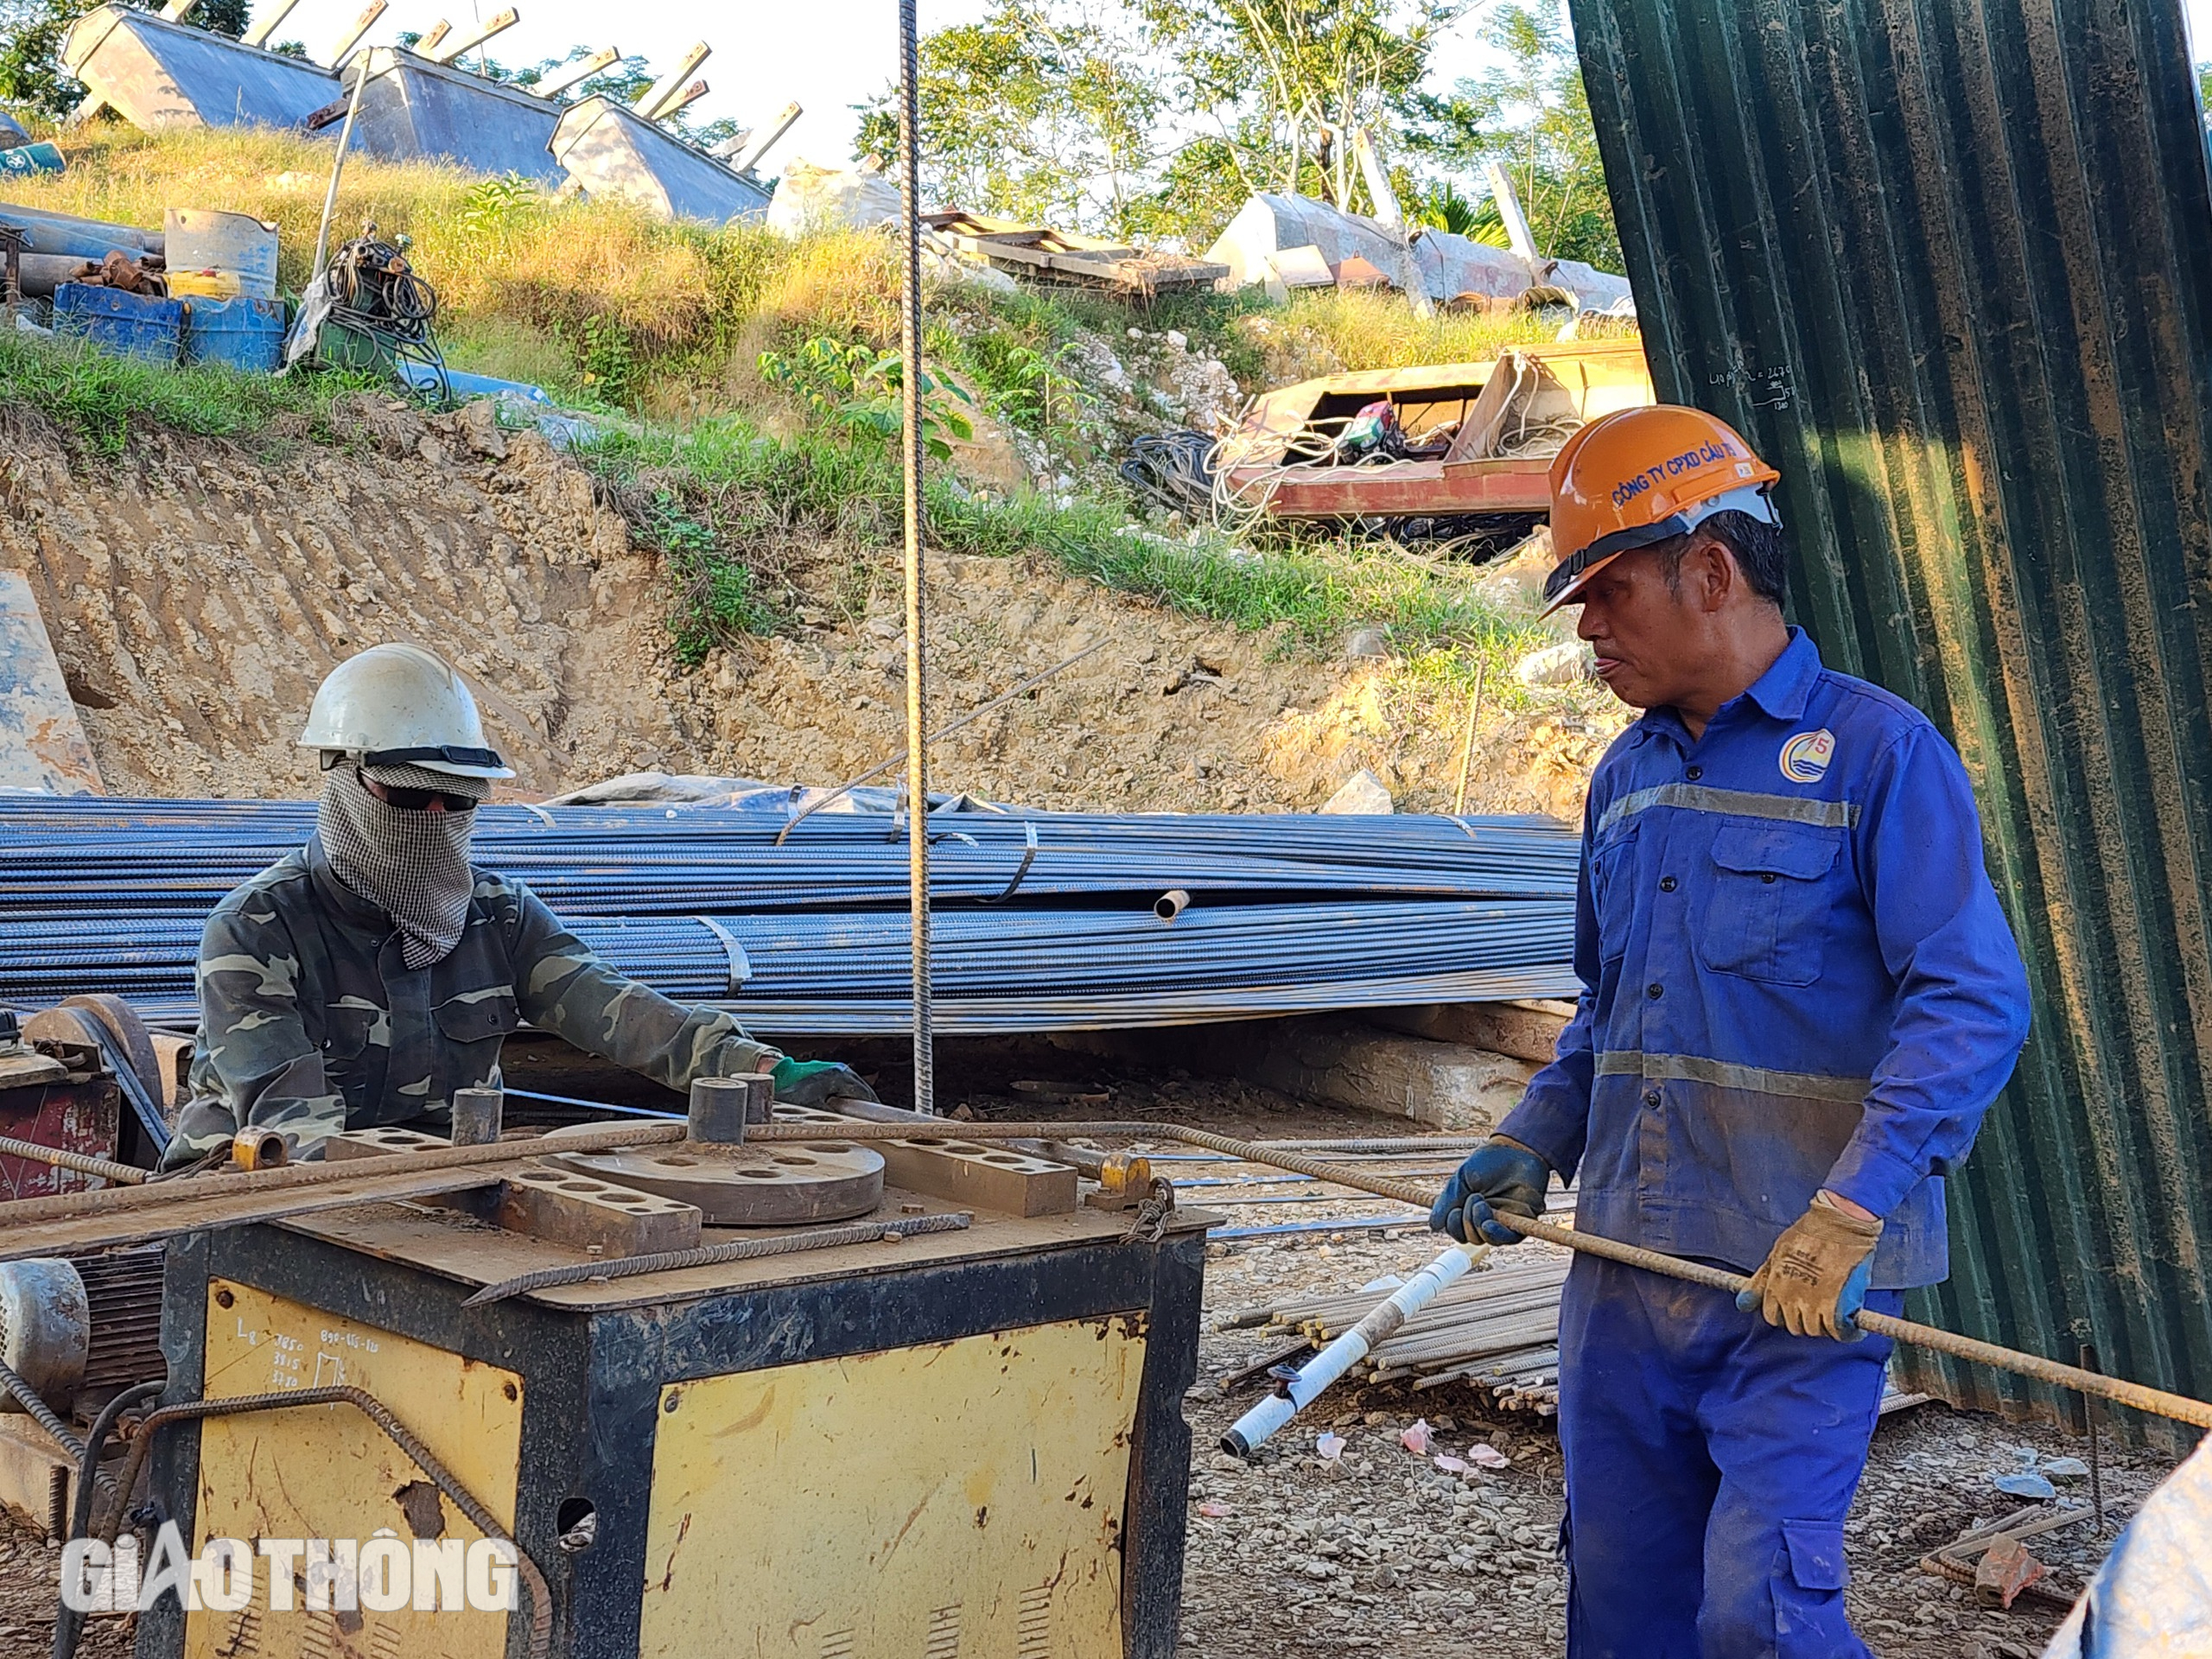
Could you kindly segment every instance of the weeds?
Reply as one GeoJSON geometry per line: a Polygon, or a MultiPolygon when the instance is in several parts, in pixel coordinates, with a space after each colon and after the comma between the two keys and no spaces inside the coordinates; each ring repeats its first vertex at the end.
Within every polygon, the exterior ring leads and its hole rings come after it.
{"type": "MultiPolygon", "coordinates": [[[[829,337],[815,337],[788,353],[772,351],[761,353],[757,363],[763,380],[792,395],[804,404],[817,424],[852,442],[888,445],[903,433],[904,363],[897,353],[879,353],[865,345],[848,345],[829,337]]],[[[952,454],[951,440],[971,441],[974,424],[960,405],[974,404],[969,393],[950,378],[924,370],[920,378],[921,404],[919,420],[923,444],[930,456],[943,461],[952,454]]]]}
{"type": "MultiPolygon", "coordinates": [[[[1493,672],[1545,637],[1481,594],[1473,572],[1430,569],[1384,551],[1330,544],[1255,554],[1216,536],[1180,543],[1132,525],[1120,506],[1078,499],[1064,505],[1030,492],[995,498],[976,494],[939,471],[926,480],[931,545],[950,552],[1003,556],[1043,554],[1074,575],[1248,632],[1273,632],[1287,647],[1332,648],[1355,626],[1381,626],[1400,652],[1426,653],[1431,675],[1471,678],[1477,661],[1489,661],[1493,672]]],[[[579,454],[607,480],[640,536],[664,550],[703,557],[709,545],[727,565],[747,571],[753,599],[779,577],[785,549],[795,536],[863,550],[895,546],[899,536],[899,468],[889,446],[837,442],[814,429],[791,440],[765,436],[741,422],[723,419],[678,434],[651,429],[638,435],[609,434],[579,454]],[[709,540],[690,543],[668,533],[671,512],[709,540]]],[[[679,650],[690,627],[688,609],[678,617],[679,650]]],[[[684,571],[671,565],[681,594],[684,571]]]]}
{"type": "Polygon", "coordinates": [[[175,368],[111,354],[77,341],[45,340],[11,331],[0,332],[0,404],[16,402],[35,409],[101,454],[120,454],[134,428],[161,428],[210,437],[241,437],[260,433],[280,414],[308,416],[312,436],[333,442],[332,412],[336,398],[367,383],[345,376],[281,377],[243,374],[219,366],[175,368]]]}

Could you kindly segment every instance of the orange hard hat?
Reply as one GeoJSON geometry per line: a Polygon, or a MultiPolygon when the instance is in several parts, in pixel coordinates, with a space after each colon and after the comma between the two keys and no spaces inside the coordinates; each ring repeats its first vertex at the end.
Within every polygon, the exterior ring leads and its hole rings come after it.
{"type": "Polygon", "coordinates": [[[1696,408],[1658,404],[1615,411],[1578,429],[1553,461],[1549,474],[1554,567],[1544,587],[1548,611],[1573,601],[1591,575],[1620,553],[1686,534],[1714,513],[1735,509],[1770,524],[1780,523],[1768,491],[1779,477],[1728,423],[1696,408]]]}

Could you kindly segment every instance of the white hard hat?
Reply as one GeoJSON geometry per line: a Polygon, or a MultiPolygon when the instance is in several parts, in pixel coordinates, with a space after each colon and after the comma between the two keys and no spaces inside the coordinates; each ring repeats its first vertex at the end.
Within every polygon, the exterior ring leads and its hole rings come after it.
{"type": "Polygon", "coordinates": [[[312,703],[299,747],[344,753],[369,766],[407,766],[460,777],[505,779],[515,775],[488,744],[475,702],[461,676],[436,655],[413,645],[389,644],[370,647],[337,666],[321,683],[312,703]]]}

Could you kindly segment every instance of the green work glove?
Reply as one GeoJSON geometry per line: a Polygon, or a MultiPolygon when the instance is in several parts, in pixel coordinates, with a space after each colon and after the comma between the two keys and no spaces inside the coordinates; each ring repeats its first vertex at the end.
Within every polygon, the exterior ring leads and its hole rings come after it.
{"type": "Polygon", "coordinates": [[[1855,1217],[1834,1204],[1825,1191],[1816,1193],[1805,1215],[1784,1231],[1738,1300],[1739,1309],[1759,1308],[1767,1322],[1801,1335],[1822,1335],[1854,1342],[1864,1336],[1853,1321],[1862,1308],[1871,1277],[1873,1254],[1884,1229],[1880,1219],[1855,1217]]]}
{"type": "Polygon", "coordinates": [[[874,1103],[879,1096],[850,1067],[837,1062],[809,1062],[784,1058],[776,1062],[770,1072],[774,1083],[773,1098],[781,1103],[817,1108],[835,1098],[854,1098],[874,1103]]]}

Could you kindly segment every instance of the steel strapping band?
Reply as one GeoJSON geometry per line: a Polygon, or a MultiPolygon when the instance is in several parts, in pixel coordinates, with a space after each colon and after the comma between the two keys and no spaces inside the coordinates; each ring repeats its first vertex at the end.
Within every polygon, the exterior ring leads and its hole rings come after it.
{"type": "Polygon", "coordinates": [[[1859,803],[1812,799],[1678,783],[1636,791],[1612,803],[1600,817],[1595,833],[1600,835],[1624,820],[1654,807],[1673,807],[1689,810],[1748,817],[1847,829],[1855,826],[1861,812],[1859,803]]]}
{"type": "Polygon", "coordinates": [[[1606,1050],[1596,1055],[1595,1073],[1600,1076],[1625,1076],[1659,1081],[1688,1081],[1769,1095],[1853,1103],[1861,1103],[1872,1086],[1872,1079],[1784,1071],[1688,1055],[1606,1050]]]}
{"type": "Polygon", "coordinates": [[[1039,849],[1039,839],[1035,822],[1033,818],[1025,823],[1027,846],[1026,850],[1015,871],[1004,889],[988,902],[1001,903],[1011,898],[1019,887],[1036,858],[1039,849]]]}
{"type": "Polygon", "coordinates": [[[739,940],[723,926],[710,918],[702,915],[691,918],[708,930],[721,942],[728,957],[729,977],[728,994],[734,996],[750,978],[749,957],[739,940]]]}
{"type": "Polygon", "coordinates": [[[540,805],[530,803],[516,803],[521,809],[534,814],[547,829],[558,829],[558,823],[550,812],[540,805]]]}

